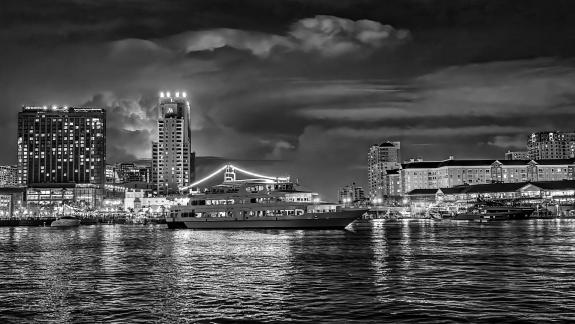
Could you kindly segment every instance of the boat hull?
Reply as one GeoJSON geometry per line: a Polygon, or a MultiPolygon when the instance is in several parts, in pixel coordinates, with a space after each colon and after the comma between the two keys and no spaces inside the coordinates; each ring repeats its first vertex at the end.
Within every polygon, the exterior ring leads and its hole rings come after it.
{"type": "Polygon", "coordinates": [[[271,216],[259,217],[255,217],[243,219],[222,217],[223,218],[167,218],[167,222],[168,228],[176,229],[177,228],[200,229],[343,229],[355,220],[361,217],[367,210],[346,210],[338,212],[315,214],[305,214],[301,216],[281,216],[275,217],[271,216]]]}
{"type": "Polygon", "coordinates": [[[53,227],[72,227],[79,226],[80,224],[80,220],[78,219],[57,219],[52,222],[50,226],[53,227]]]}
{"type": "Polygon", "coordinates": [[[529,217],[533,211],[532,209],[523,209],[503,211],[504,209],[501,209],[502,211],[496,211],[484,213],[464,213],[456,215],[451,219],[456,220],[480,220],[487,221],[508,220],[525,219],[529,217]]]}

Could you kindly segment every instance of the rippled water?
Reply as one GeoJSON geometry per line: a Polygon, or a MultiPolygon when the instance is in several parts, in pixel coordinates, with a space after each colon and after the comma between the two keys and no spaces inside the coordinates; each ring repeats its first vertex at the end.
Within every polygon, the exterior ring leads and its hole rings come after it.
{"type": "Polygon", "coordinates": [[[575,321],[575,221],[531,220],[483,224],[427,221],[380,222],[356,227],[353,231],[211,231],[169,230],[159,225],[141,226],[98,225],[66,229],[22,227],[0,228],[0,316],[3,323],[14,322],[236,322],[240,320],[268,322],[288,321],[295,322],[473,322],[516,322],[575,321]]]}

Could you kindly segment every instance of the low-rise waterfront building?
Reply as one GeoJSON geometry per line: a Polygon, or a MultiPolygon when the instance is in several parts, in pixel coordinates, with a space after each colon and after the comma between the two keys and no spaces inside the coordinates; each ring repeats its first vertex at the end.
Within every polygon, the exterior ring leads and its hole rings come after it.
{"type": "Polygon", "coordinates": [[[182,205],[187,205],[189,201],[188,197],[183,195],[163,196],[160,197],[152,195],[152,190],[129,189],[125,193],[124,204],[123,206],[125,211],[141,212],[145,212],[149,211],[154,214],[166,212],[171,206],[182,205]]]}
{"type": "Polygon", "coordinates": [[[40,184],[36,184],[35,186],[26,188],[26,206],[31,209],[40,208],[51,209],[65,205],[73,206],[85,209],[92,209],[100,207],[102,203],[104,195],[103,193],[104,189],[95,184],[60,184],[56,187],[49,184],[44,185],[40,184]]]}
{"type": "Polygon", "coordinates": [[[429,189],[448,188],[463,185],[498,183],[514,183],[530,181],[548,181],[575,180],[575,159],[516,160],[461,160],[449,159],[442,161],[427,161],[407,163],[403,164],[401,172],[403,188],[403,194],[416,189],[429,189]]]}
{"type": "Polygon", "coordinates": [[[465,185],[449,188],[427,189],[416,189],[409,192],[405,195],[409,198],[412,213],[416,215],[425,213],[430,206],[440,204],[462,207],[467,207],[480,201],[509,201],[535,204],[539,204],[543,203],[554,206],[562,205],[573,208],[575,201],[575,180],[563,180],[561,181],[547,181],[525,182],[482,184],[474,185],[465,185]]]}
{"type": "Polygon", "coordinates": [[[0,218],[6,218],[15,216],[17,211],[22,210],[25,199],[25,188],[19,187],[4,187],[0,189],[0,218]]]}

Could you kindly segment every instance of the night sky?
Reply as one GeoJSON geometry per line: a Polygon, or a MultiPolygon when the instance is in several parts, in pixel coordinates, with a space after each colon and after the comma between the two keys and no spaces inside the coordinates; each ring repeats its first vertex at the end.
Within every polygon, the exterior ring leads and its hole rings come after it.
{"type": "MultiPolygon", "coordinates": [[[[309,188],[319,191],[327,198],[334,199],[338,187],[354,181],[365,185],[367,177],[367,151],[370,145],[385,140],[401,140],[403,159],[420,156],[428,160],[448,158],[502,158],[506,149],[524,150],[527,133],[539,130],[573,130],[575,108],[575,1],[571,0],[345,0],[228,0],[122,0],[1,0],[0,5],[0,127],[1,133],[0,164],[16,163],[17,113],[23,105],[83,105],[108,108],[108,162],[128,161],[151,158],[151,140],[156,137],[157,95],[160,90],[186,90],[192,105],[193,147],[198,155],[240,160],[238,164],[261,172],[295,176],[309,188]]],[[[198,171],[201,175],[223,162],[221,158],[202,159],[198,171]]]]}

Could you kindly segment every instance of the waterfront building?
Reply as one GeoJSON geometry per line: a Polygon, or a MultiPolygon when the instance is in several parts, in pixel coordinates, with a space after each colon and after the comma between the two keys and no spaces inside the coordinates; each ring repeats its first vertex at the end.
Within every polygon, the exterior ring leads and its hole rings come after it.
{"type": "Polygon", "coordinates": [[[440,205],[448,209],[455,211],[465,209],[475,204],[479,201],[511,201],[553,207],[556,214],[558,215],[570,210],[575,202],[575,180],[562,180],[560,181],[546,181],[501,183],[483,184],[464,186],[459,186],[450,188],[416,189],[409,192],[406,195],[410,203],[410,212],[414,215],[422,215],[426,214],[430,207],[440,205]]]}
{"type": "Polygon", "coordinates": [[[179,192],[179,188],[187,186],[192,183],[195,176],[195,154],[192,150],[191,143],[190,110],[190,106],[187,100],[185,92],[177,92],[172,96],[170,92],[161,92],[159,100],[158,141],[153,142],[152,167],[152,182],[154,183],[155,191],[159,194],[170,194],[179,192]]]}
{"type": "Polygon", "coordinates": [[[505,160],[528,160],[529,158],[529,152],[527,151],[509,151],[505,153],[505,160]]]}
{"type": "Polygon", "coordinates": [[[0,190],[0,218],[6,218],[15,216],[19,210],[23,209],[24,200],[24,196],[25,188],[19,187],[2,187],[0,190]]]}
{"type": "Polygon", "coordinates": [[[426,189],[449,188],[462,185],[468,185],[498,183],[516,183],[530,181],[550,181],[571,180],[575,179],[575,159],[519,160],[461,160],[450,159],[442,161],[429,161],[406,163],[402,165],[401,175],[403,186],[403,194],[416,189],[426,189]]]}
{"type": "Polygon", "coordinates": [[[94,184],[76,184],[71,183],[67,184],[59,184],[55,186],[52,184],[37,184],[26,189],[26,200],[27,206],[30,210],[34,210],[36,213],[41,210],[51,211],[58,207],[66,205],[72,207],[84,210],[90,208],[96,208],[101,206],[104,198],[104,189],[94,184]]]}
{"type": "Polygon", "coordinates": [[[338,202],[345,205],[360,204],[366,200],[365,193],[363,187],[359,186],[358,187],[355,182],[350,185],[347,185],[339,189],[338,194],[338,202]]]}
{"type": "Polygon", "coordinates": [[[530,159],[538,160],[547,159],[566,159],[575,157],[575,132],[561,132],[557,131],[553,132],[546,131],[544,132],[537,132],[530,135],[527,142],[528,151],[530,159]]]}
{"type": "Polygon", "coordinates": [[[18,115],[18,184],[27,186],[30,192],[26,199],[33,204],[46,205],[55,203],[55,199],[51,198],[53,192],[65,192],[67,188],[78,186],[78,194],[74,196],[82,201],[86,201],[91,207],[99,205],[103,198],[103,190],[105,182],[106,148],[106,114],[104,109],[79,107],[32,107],[26,106],[18,115]],[[44,191],[50,191],[47,195],[44,191]]]}
{"type": "Polygon", "coordinates": [[[0,187],[14,187],[18,186],[18,176],[17,178],[18,173],[17,172],[18,170],[17,166],[13,165],[7,165],[3,166],[0,166],[0,187]]]}
{"type": "Polygon", "coordinates": [[[385,197],[390,196],[387,174],[391,170],[396,170],[401,167],[400,158],[400,142],[393,142],[387,141],[380,144],[376,144],[371,146],[368,153],[368,180],[369,198],[373,201],[381,201],[385,197]]]}
{"type": "Polygon", "coordinates": [[[187,205],[190,199],[188,196],[160,197],[154,196],[150,190],[144,189],[128,189],[125,193],[125,197],[123,200],[123,207],[125,211],[141,212],[155,214],[163,214],[169,211],[171,206],[182,205],[187,205]]]}

